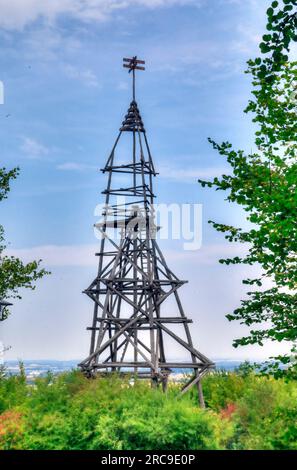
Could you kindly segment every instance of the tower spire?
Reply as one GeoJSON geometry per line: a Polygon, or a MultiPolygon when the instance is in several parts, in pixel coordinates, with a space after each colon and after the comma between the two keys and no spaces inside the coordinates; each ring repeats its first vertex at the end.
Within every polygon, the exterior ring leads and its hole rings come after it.
{"type": "Polygon", "coordinates": [[[135,98],[135,70],[144,70],[144,62],[135,56],[131,59],[124,58],[124,67],[133,72],[133,98],[106,163],[101,172],[108,174],[107,187],[103,192],[105,199],[102,222],[95,224],[102,235],[100,244],[98,273],[94,280],[84,292],[94,302],[93,321],[90,327],[91,337],[89,354],[79,365],[87,376],[93,376],[99,372],[104,373],[117,372],[123,374],[133,374],[139,378],[150,379],[153,386],[161,385],[165,391],[169,374],[176,368],[192,371],[192,375],[181,391],[185,392],[194,385],[198,386],[199,403],[203,406],[201,379],[214,364],[194,347],[189,327],[192,322],[184,312],[178,291],[187,281],[180,280],[169,268],[156,240],[156,234],[159,228],[155,221],[153,181],[157,174],[155,170],[146,132],[135,98]],[[168,346],[167,341],[175,342],[177,347],[182,349],[187,357],[185,361],[167,360],[171,350],[168,346]],[[118,148],[122,137],[127,131],[131,138],[131,151],[125,161],[118,148]],[[169,297],[175,301],[170,315],[164,315],[163,305],[169,297]],[[179,325],[184,335],[177,335],[175,328],[179,325]],[[114,238],[115,230],[119,232],[119,238],[114,238]],[[121,202],[116,198],[121,195],[121,202]]]}
{"type": "Polygon", "coordinates": [[[128,73],[131,73],[132,70],[132,93],[133,101],[135,101],[135,70],[145,70],[144,66],[145,62],[144,60],[137,59],[137,56],[133,56],[132,58],[123,58],[123,67],[124,67],[129,69],[128,73]]]}

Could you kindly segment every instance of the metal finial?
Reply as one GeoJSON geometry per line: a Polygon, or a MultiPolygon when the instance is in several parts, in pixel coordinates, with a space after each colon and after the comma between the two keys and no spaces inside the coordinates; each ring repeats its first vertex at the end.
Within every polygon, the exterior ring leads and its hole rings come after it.
{"type": "Polygon", "coordinates": [[[137,56],[133,56],[132,58],[123,58],[123,67],[130,69],[128,70],[129,74],[132,70],[133,74],[133,99],[135,102],[135,70],[145,70],[145,67],[141,66],[144,65],[146,61],[137,59],[137,56]],[[138,65],[141,64],[143,64],[142,65],[138,65]]]}

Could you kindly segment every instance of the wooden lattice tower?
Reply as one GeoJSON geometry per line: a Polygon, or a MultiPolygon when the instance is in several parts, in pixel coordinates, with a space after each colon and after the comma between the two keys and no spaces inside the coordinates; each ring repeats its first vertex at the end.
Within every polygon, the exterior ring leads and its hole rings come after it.
{"type": "Polygon", "coordinates": [[[90,354],[79,365],[87,375],[92,376],[97,372],[106,373],[113,372],[133,374],[140,378],[149,378],[154,386],[160,384],[166,389],[168,376],[173,368],[180,368],[195,372],[183,388],[183,393],[196,384],[198,388],[200,403],[203,407],[203,398],[200,380],[214,364],[193,346],[189,325],[192,321],[186,317],[177,291],[186,282],[179,279],[169,268],[156,240],[157,227],[154,220],[154,205],[153,178],[157,175],[153,162],[144,126],[135,97],[135,70],[144,70],[144,61],[133,58],[124,60],[123,66],[129,69],[133,77],[133,98],[107,162],[102,172],[108,174],[107,189],[102,193],[106,195],[102,223],[95,224],[102,234],[99,256],[99,267],[97,276],[85,292],[94,302],[94,312],[91,333],[90,354]],[[170,337],[186,351],[189,357],[187,362],[168,361],[164,337],[170,337]],[[117,151],[120,140],[128,132],[132,138],[132,151],[128,162],[124,163],[118,158],[117,151]],[[163,316],[161,312],[162,303],[172,295],[174,299],[177,314],[173,316],[163,316]],[[114,177],[119,174],[124,175],[128,183],[123,187],[113,186],[114,177]],[[109,235],[111,228],[120,230],[121,235],[119,242],[109,235]],[[179,324],[184,331],[184,339],[173,331],[174,325],[179,324]],[[118,205],[116,197],[124,196],[126,202],[118,205]]]}

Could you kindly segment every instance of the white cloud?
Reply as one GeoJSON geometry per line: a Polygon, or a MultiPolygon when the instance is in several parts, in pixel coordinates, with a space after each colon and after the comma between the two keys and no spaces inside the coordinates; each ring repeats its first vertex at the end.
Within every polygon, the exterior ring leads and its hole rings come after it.
{"type": "MultiPolygon", "coordinates": [[[[72,60],[79,55],[81,52],[82,43],[80,38],[70,35],[65,34],[60,29],[51,27],[51,25],[41,25],[38,27],[33,28],[27,32],[23,37],[23,48],[20,53],[24,55],[25,60],[31,61],[52,61],[62,56],[64,61],[66,56],[72,60]]],[[[62,68],[64,73],[64,63],[60,63],[62,68]]],[[[0,27],[1,25],[1,18],[0,20],[0,27]]]]}
{"type": "Polygon", "coordinates": [[[36,140],[32,138],[28,137],[23,137],[23,142],[20,148],[21,148],[22,152],[24,152],[28,158],[37,159],[41,158],[49,153],[49,149],[45,146],[36,140]]]}
{"type": "MultiPolygon", "coordinates": [[[[97,266],[98,259],[94,254],[99,251],[100,240],[97,244],[71,245],[42,245],[29,248],[15,249],[6,249],[5,254],[9,256],[16,256],[20,258],[25,262],[29,262],[35,259],[42,259],[45,266],[97,266]]],[[[220,258],[238,256],[243,256],[247,251],[246,246],[239,244],[228,244],[224,242],[221,244],[208,244],[202,245],[201,249],[193,251],[173,250],[165,250],[166,259],[170,262],[181,261],[192,264],[207,265],[217,264],[220,258]]]]}
{"type": "Polygon", "coordinates": [[[97,87],[99,86],[99,82],[97,77],[93,71],[89,69],[81,69],[73,66],[73,65],[68,64],[64,66],[64,70],[66,74],[69,78],[78,80],[90,87],[97,87]]]}
{"type": "Polygon", "coordinates": [[[261,35],[259,32],[262,28],[263,32],[265,27],[264,24],[265,17],[263,11],[258,13],[262,13],[262,17],[260,17],[263,21],[263,27],[259,29],[259,23],[248,23],[241,24],[241,23],[237,25],[238,38],[236,41],[232,41],[230,45],[230,50],[243,55],[257,54],[255,53],[259,52],[258,46],[261,41],[261,35]]]}
{"type": "Polygon", "coordinates": [[[108,19],[113,12],[126,9],[133,6],[140,6],[148,8],[152,8],[169,7],[175,5],[179,5],[183,6],[189,4],[196,6],[200,6],[200,0],[41,0],[0,0],[0,9],[1,13],[0,22],[1,27],[12,30],[15,29],[21,30],[26,26],[40,18],[44,19],[48,22],[52,22],[61,15],[69,15],[83,21],[104,21],[108,19]]]}
{"type": "Polygon", "coordinates": [[[199,250],[188,251],[178,250],[180,251],[170,250],[164,250],[164,254],[168,262],[184,262],[188,264],[207,265],[214,265],[219,263],[219,259],[230,258],[237,256],[242,257],[246,255],[248,250],[247,245],[236,243],[232,243],[222,242],[224,243],[203,244],[199,250]]]}
{"type": "Polygon", "coordinates": [[[65,162],[65,163],[57,165],[57,167],[55,167],[59,170],[68,171],[82,171],[90,169],[98,169],[96,166],[88,165],[80,163],[72,162],[65,162]]]}
{"type": "Polygon", "coordinates": [[[97,261],[96,257],[94,255],[99,249],[99,243],[92,245],[48,245],[36,246],[31,248],[15,249],[9,249],[5,251],[5,254],[9,256],[16,256],[20,258],[25,262],[29,262],[35,259],[43,259],[43,265],[50,266],[95,266],[97,261]]]}
{"type": "Polygon", "coordinates": [[[230,174],[230,169],[222,167],[196,168],[188,168],[190,169],[174,167],[172,164],[158,167],[159,177],[166,179],[169,179],[181,181],[189,183],[196,183],[198,179],[206,179],[210,178],[219,177],[223,174],[230,174]]]}

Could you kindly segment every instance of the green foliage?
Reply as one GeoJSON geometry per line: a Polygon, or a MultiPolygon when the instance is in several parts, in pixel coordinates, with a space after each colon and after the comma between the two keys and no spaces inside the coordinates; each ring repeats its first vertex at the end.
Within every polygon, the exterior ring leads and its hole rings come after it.
{"type": "Polygon", "coordinates": [[[0,377],[0,413],[18,406],[20,404],[25,400],[27,396],[28,390],[26,383],[26,379],[23,372],[22,366],[20,363],[20,371],[19,375],[8,377],[3,368],[0,377]]]}
{"type": "Polygon", "coordinates": [[[243,394],[248,380],[245,380],[243,376],[235,373],[223,372],[217,372],[215,376],[216,377],[215,381],[213,375],[207,375],[203,381],[203,386],[205,402],[207,406],[216,411],[227,408],[228,404],[236,402],[243,394]]]}
{"type": "Polygon", "coordinates": [[[164,399],[160,393],[150,397],[147,391],[141,394],[142,402],[136,402],[134,406],[130,406],[128,399],[125,406],[116,407],[112,413],[104,413],[99,417],[96,428],[97,432],[92,441],[91,448],[107,450],[111,448],[122,450],[149,449],[161,450],[204,449],[219,448],[219,441],[216,437],[216,423],[214,418],[211,414],[207,414],[189,404],[179,401],[164,399]]]}
{"type": "MultiPolygon", "coordinates": [[[[22,298],[19,294],[19,289],[24,288],[35,289],[34,283],[48,273],[47,271],[39,267],[41,260],[37,261],[33,261],[25,264],[19,259],[13,256],[5,256],[4,228],[0,224],[0,299],[7,298],[22,298]]],[[[19,175],[19,168],[15,168],[11,170],[7,171],[6,168],[0,168],[0,202],[7,198],[8,193],[10,190],[10,183],[19,175]]],[[[9,310],[6,306],[2,313],[2,319],[8,318],[9,310]]]]}
{"type": "Polygon", "coordinates": [[[286,382],[268,377],[258,377],[245,392],[242,397],[238,400],[236,413],[234,414],[235,430],[235,434],[236,438],[233,444],[233,448],[240,449],[265,449],[269,450],[278,449],[297,449],[296,428],[297,417],[296,398],[297,391],[294,381],[286,382]]]}
{"type": "MultiPolygon", "coordinates": [[[[297,162],[296,158],[297,142],[297,121],[296,117],[297,101],[297,62],[290,62],[288,56],[290,44],[297,39],[296,33],[297,27],[296,0],[273,2],[267,12],[267,34],[264,34],[260,46],[262,56],[248,62],[247,73],[252,76],[253,98],[249,102],[245,112],[253,112],[253,122],[258,126],[255,135],[256,153],[247,154],[242,150],[233,150],[231,143],[225,142],[218,144],[210,139],[213,148],[228,161],[233,171],[233,175],[223,175],[210,181],[200,181],[203,187],[213,187],[217,190],[228,191],[226,201],[239,204],[246,212],[251,229],[247,231],[222,223],[210,222],[216,230],[223,233],[229,242],[247,243],[248,255],[241,257],[236,257],[220,260],[224,265],[237,264],[256,265],[262,267],[262,276],[255,279],[244,279],[243,283],[253,287],[239,308],[226,316],[230,321],[237,320],[249,327],[256,325],[247,336],[234,341],[234,346],[253,344],[263,345],[266,340],[293,343],[297,338],[297,226],[296,222],[297,202],[297,162]],[[263,285],[264,281],[268,282],[272,287],[264,289],[263,285]]],[[[297,373],[297,354],[293,346],[290,355],[279,356],[273,364],[266,364],[266,371],[270,370],[278,376],[290,374],[295,377],[297,373]],[[286,368],[278,367],[285,363],[286,368]]]]}
{"type": "Polygon", "coordinates": [[[10,181],[14,179],[18,176],[19,172],[19,168],[15,168],[11,170],[6,170],[6,168],[0,168],[0,201],[8,197],[7,196],[7,195],[10,190],[10,181]]]}
{"type": "Polygon", "coordinates": [[[210,410],[204,411],[198,408],[196,403],[189,397],[177,398],[177,389],[172,385],[166,396],[159,390],[151,389],[147,383],[137,382],[132,385],[128,379],[124,381],[115,376],[111,379],[101,378],[94,380],[88,380],[80,372],[75,371],[57,376],[48,375],[35,381],[34,386],[26,384],[21,376],[17,377],[7,376],[0,381],[1,402],[0,419],[0,448],[37,449],[99,449],[103,450],[114,449],[163,449],[218,449],[224,447],[224,443],[229,437],[232,426],[226,426],[217,414],[210,410]],[[7,413],[14,413],[19,425],[7,428],[7,413]]]}
{"type": "Polygon", "coordinates": [[[271,377],[264,377],[256,373],[254,368],[245,363],[243,367],[234,372],[222,372],[207,376],[204,380],[204,393],[207,406],[219,413],[223,420],[231,422],[233,432],[225,442],[228,449],[249,449],[256,450],[265,449],[269,450],[276,449],[297,449],[297,411],[296,400],[297,392],[295,380],[275,379],[271,377]]]}
{"type": "Polygon", "coordinates": [[[19,448],[19,444],[22,440],[24,432],[24,424],[21,413],[14,411],[7,411],[0,415],[0,450],[6,450],[19,448]]]}
{"type": "Polygon", "coordinates": [[[166,395],[157,389],[151,389],[147,382],[137,381],[133,384],[116,376],[109,378],[86,379],[80,372],[74,371],[55,376],[49,373],[46,377],[35,380],[34,384],[27,384],[23,373],[17,376],[1,376],[0,381],[0,449],[42,449],[133,450],[242,449],[297,449],[296,423],[297,419],[297,390],[294,382],[258,375],[252,367],[246,364],[238,372],[214,372],[205,378],[203,384],[207,410],[202,410],[198,407],[196,394],[178,395],[179,386],[171,384],[166,395]]]}

